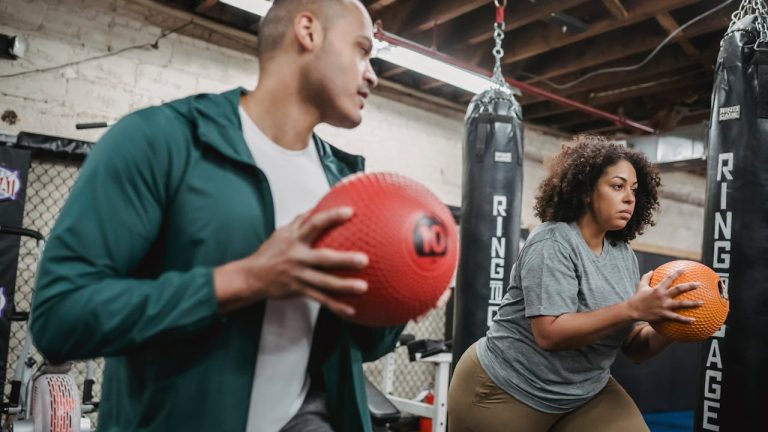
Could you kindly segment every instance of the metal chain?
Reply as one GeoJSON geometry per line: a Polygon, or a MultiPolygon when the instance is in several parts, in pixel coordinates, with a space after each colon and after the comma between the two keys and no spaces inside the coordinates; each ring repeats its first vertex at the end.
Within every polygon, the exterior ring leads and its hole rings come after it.
{"type": "MultiPolygon", "coordinates": [[[[492,51],[495,58],[495,65],[493,71],[493,80],[499,87],[505,87],[506,83],[503,76],[501,61],[504,55],[504,51],[502,47],[504,36],[505,23],[502,19],[494,24],[494,32],[493,37],[495,42],[495,46],[492,51]]],[[[494,0],[495,7],[502,9],[506,7],[507,0],[494,0]]]]}
{"type": "Polygon", "coordinates": [[[759,37],[757,43],[768,43],[768,7],[766,4],[765,0],[743,0],[738,10],[733,13],[731,17],[731,23],[729,27],[729,31],[733,29],[737,23],[746,17],[752,15],[756,16],[756,20],[755,24],[759,33],[759,37]]]}
{"type": "Polygon", "coordinates": [[[498,23],[494,25],[494,34],[495,46],[492,51],[495,58],[495,65],[493,71],[493,79],[497,84],[501,85],[505,82],[503,77],[501,61],[504,55],[504,51],[502,47],[502,43],[504,36],[504,25],[498,23]]]}

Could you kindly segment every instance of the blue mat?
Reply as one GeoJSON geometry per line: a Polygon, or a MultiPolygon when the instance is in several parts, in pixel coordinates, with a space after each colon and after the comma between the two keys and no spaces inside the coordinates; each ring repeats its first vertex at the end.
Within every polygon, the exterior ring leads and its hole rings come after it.
{"type": "Polygon", "coordinates": [[[644,413],[643,416],[647,424],[652,432],[691,432],[693,429],[693,411],[675,411],[673,412],[664,412],[644,413]]]}

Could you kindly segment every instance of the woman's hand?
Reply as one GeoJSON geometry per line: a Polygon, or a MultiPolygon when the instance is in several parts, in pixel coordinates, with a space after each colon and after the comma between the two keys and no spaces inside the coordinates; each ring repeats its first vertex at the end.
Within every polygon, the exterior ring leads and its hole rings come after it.
{"type": "Polygon", "coordinates": [[[627,301],[633,320],[652,322],[663,320],[670,320],[688,323],[695,322],[694,318],[684,316],[674,312],[678,309],[700,307],[704,302],[688,300],[674,300],[678,295],[698,288],[701,284],[697,282],[691,282],[677,285],[670,287],[674,281],[683,271],[677,270],[664,279],[655,288],[648,286],[653,272],[645,273],[638,284],[635,295],[627,301]]]}

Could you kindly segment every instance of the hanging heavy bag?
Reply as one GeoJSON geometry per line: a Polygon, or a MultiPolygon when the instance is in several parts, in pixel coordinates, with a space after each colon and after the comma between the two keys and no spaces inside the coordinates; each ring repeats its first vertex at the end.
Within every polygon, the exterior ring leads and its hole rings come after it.
{"type": "Polygon", "coordinates": [[[768,311],[764,306],[768,300],[768,172],[768,38],[768,8],[763,0],[747,0],[742,3],[725,35],[717,62],[709,135],[708,173],[703,246],[703,262],[717,272],[727,290],[731,310],[726,322],[714,336],[703,343],[700,378],[694,431],[765,430],[764,410],[768,403],[765,385],[768,380],[768,311]]]}
{"type": "Polygon", "coordinates": [[[522,115],[520,106],[511,94],[496,88],[477,95],[472,101],[467,112],[465,124],[462,200],[462,209],[460,223],[460,258],[458,268],[455,299],[453,355],[455,360],[473,343],[485,334],[505,291],[511,268],[518,251],[522,189],[523,157],[522,115]]]}
{"type": "Polygon", "coordinates": [[[505,1],[495,0],[496,18],[494,25],[494,50],[495,64],[493,76],[493,87],[475,96],[470,103],[465,119],[462,191],[462,206],[460,222],[460,255],[457,273],[453,320],[453,366],[457,363],[466,349],[486,333],[506,290],[512,265],[517,256],[520,233],[520,215],[522,195],[523,155],[522,109],[503,77],[501,63],[503,51],[505,1]]]}

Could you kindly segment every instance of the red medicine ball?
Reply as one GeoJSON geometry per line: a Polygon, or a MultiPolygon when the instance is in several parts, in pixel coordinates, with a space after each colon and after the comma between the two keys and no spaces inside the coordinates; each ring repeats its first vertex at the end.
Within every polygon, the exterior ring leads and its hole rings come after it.
{"type": "Polygon", "coordinates": [[[403,324],[433,308],[451,280],[457,264],[458,246],[455,222],[448,208],[429,190],[418,182],[401,175],[390,173],[361,173],[347,177],[331,189],[313,210],[312,214],[335,207],[346,206],[354,208],[354,215],[348,220],[322,234],[314,243],[314,247],[367,253],[369,265],[359,271],[336,271],[337,276],[361,278],[368,282],[368,291],[359,295],[339,295],[335,297],[353,306],[357,310],[352,322],[369,326],[389,326],[403,324]]]}

